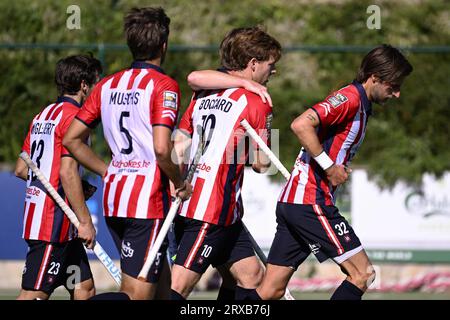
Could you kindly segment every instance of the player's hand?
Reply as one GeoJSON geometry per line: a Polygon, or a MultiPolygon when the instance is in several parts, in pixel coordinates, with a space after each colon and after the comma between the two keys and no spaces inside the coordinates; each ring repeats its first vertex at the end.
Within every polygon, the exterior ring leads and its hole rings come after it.
{"type": "Polygon", "coordinates": [[[259,95],[264,103],[268,103],[272,108],[272,101],[267,89],[265,86],[254,81],[253,80],[245,79],[244,85],[244,89],[259,95]]]}
{"type": "Polygon", "coordinates": [[[182,187],[176,189],[175,192],[176,196],[181,198],[183,201],[187,200],[191,197],[193,189],[192,185],[187,181],[184,181],[184,183],[182,187]]]}
{"type": "Polygon", "coordinates": [[[88,249],[93,249],[95,242],[96,235],[96,231],[91,219],[90,218],[88,222],[80,222],[78,229],[78,238],[80,238],[88,249]]]}
{"type": "Polygon", "coordinates": [[[327,178],[334,188],[335,187],[344,183],[348,180],[349,174],[352,170],[342,165],[335,165],[337,164],[333,165],[325,171],[327,175],[327,178]]]}

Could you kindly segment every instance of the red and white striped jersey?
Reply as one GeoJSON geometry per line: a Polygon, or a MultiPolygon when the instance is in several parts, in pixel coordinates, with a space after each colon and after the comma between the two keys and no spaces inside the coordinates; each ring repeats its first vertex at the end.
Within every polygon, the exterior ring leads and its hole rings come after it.
{"type": "MultiPolygon", "coordinates": [[[[62,145],[62,140],[73,119],[79,110],[80,106],[76,101],[68,97],[59,97],[56,103],[51,104],[34,117],[31,123],[29,131],[23,145],[22,150],[27,152],[55,189],[65,200],[65,196],[59,174],[62,157],[71,155],[62,145]]],[[[24,239],[39,240],[56,243],[68,241],[74,236],[75,228],[60,208],[33,173],[29,170],[25,200],[23,236],[24,239]]]]}
{"type": "MultiPolygon", "coordinates": [[[[318,115],[320,123],[317,129],[317,133],[324,150],[336,164],[348,165],[356,153],[364,138],[368,119],[371,114],[371,106],[364,89],[360,83],[354,81],[353,83],[328,96],[325,100],[311,107],[318,115]]],[[[312,157],[302,148],[296,160],[289,180],[283,189],[279,197],[280,202],[300,204],[334,205],[335,201],[334,194],[337,189],[332,187],[327,178],[325,173],[312,157]]]]}
{"type": "Polygon", "coordinates": [[[220,91],[204,91],[196,92],[190,105],[181,120],[179,128],[192,136],[192,146],[190,154],[190,162],[194,158],[199,139],[198,130],[203,130],[205,142],[204,149],[192,181],[193,193],[190,199],[182,204],[180,215],[213,224],[225,226],[232,224],[242,217],[243,211],[241,195],[241,188],[243,181],[243,171],[249,150],[245,147],[246,141],[245,130],[240,123],[245,118],[267,143],[268,133],[260,131],[268,128],[272,115],[272,110],[268,105],[263,103],[260,97],[242,88],[234,88],[220,91]]]}
{"type": "Polygon", "coordinates": [[[164,74],[162,69],[157,66],[143,62],[134,62],[130,69],[126,69],[107,77],[97,84],[78,114],[76,118],[92,128],[101,120],[103,127],[103,133],[112,153],[112,159],[109,165],[107,173],[104,178],[103,201],[104,216],[150,219],[159,219],[164,217],[170,206],[169,180],[158,166],[153,145],[153,126],[165,126],[173,130],[177,120],[180,96],[179,88],[177,82],[164,74]]]}

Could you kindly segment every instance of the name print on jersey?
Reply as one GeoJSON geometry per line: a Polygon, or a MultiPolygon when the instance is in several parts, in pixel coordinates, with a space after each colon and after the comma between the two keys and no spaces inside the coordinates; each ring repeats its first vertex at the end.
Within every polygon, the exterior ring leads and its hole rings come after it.
{"type": "Polygon", "coordinates": [[[230,110],[232,106],[232,102],[231,102],[226,99],[220,98],[213,99],[215,98],[211,99],[203,99],[199,107],[199,110],[208,110],[206,109],[213,110],[219,110],[228,113],[230,110]]]}
{"type": "Polygon", "coordinates": [[[112,92],[111,91],[109,104],[112,105],[136,105],[139,103],[139,99],[140,93],[138,92],[127,92],[129,93],[121,92],[112,92]]]}
{"type": "Polygon", "coordinates": [[[40,135],[44,134],[47,135],[51,135],[55,126],[55,123],[51,123],[45,122],[43,123],[37,122],[33,124],[31,130],[31,134],[35,134],[40,135]]]}

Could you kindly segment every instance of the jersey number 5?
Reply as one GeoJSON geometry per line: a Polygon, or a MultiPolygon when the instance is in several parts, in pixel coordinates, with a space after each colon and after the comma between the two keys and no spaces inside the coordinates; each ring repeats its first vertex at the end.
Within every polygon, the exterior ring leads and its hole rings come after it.
{"type": "Polygon", "coordinates": [[[129,154],[131,153],[133,149],[132,138],[128,130],[124,127],[123,122],[123,118],[126,117],[130,117],[130,112],[128,111],[123,111],[120,116],[119,125],[120,126],[120,130],[125,136],[128,142],[128,146],[125,150],[125,148],[122,148],[120,152],[124,154],[129,154]]]}

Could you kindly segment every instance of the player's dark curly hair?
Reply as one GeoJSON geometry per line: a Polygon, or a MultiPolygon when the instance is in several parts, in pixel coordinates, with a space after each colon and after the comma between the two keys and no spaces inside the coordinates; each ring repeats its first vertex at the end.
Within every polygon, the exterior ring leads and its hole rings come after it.
{"type": "Polygon", "coordinates": [[[281,45],[277,40],[268,34],[260,27],[250,27],[248,28],[237,28],[230,31],[223,40],[220,46],[220,56],[222,66],[230,70],[236,71],[245,69],[252,58],[254,58],[260,61],[267,61],[272,57],[277,62],[281,57],[281,45]]]}
{"type": "Polygon", "coordinates": [[[412,72],[413,68],[404,55],[396,48],[386,44],[384,44],[371,50],[364,58],[362,62],[356,78],[357,82],[363,83],[372,75],[374,75],[382,81],[394,84],[398,82],[401,79],[407,76],[412,72]]]}
{"type": "Polygon", "coordinates": [[[95,84],[98,77],[102,72],[101,62],[90,54],[88,55],[74,55],[63,58],[58,61],[56,65],[55,76],[55,83],[57,87],[58,95],[61,96],[65,94],[73,95],[77,94],[81,87],[83,79],[89,87],[95,84]]]}
{"type": "Polygon", "coordinates": [[[164,42],[167,44],[169,33],[170,18],[167,16],[162,8],[157,8],[148,7],[144,8],[134,8],[124,17],[124,28],[126,35],[128,46],[135,60],[152,60],[161,56],[163,52],[162,50],[164,42]]]}

